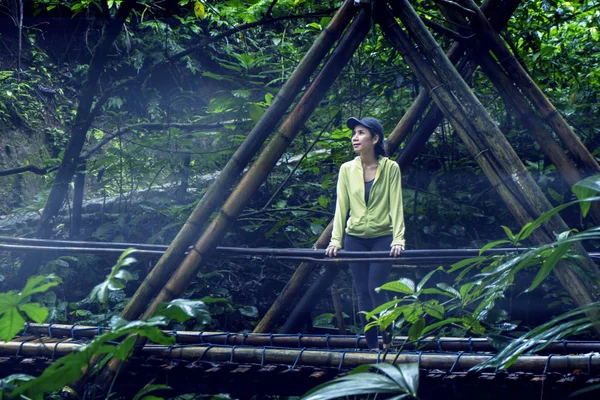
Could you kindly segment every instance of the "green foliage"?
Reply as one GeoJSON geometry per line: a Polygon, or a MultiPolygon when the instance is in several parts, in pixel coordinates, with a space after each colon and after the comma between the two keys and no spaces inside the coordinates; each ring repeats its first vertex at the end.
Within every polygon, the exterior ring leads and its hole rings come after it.
{"type": "Polygon", "coordinates": [[[122,253],[117,262],[112,268],[110,273],[103,282],[97,285],[90,293],[89,298],[92,301],[97,301],[106,307],[108,303],[109,293],[112,291],[124,290],[127,282],[134,279],[133,275],[123,267],[128,267],[136,262],[135,258],[128,256],[136,251],[135,249],[129,248],[122,253]]]}
{"type": "Polygon", "coordinates": [[[417,394],[419,383],[419,373],[418,364],[402,364],[398,365],[380,364],[363,365],[356,368],[348,374],[348,375],[323,384],[306,393],[302,398],[304,400],[322,400],[335,399],[350,396],[358,396],[372,394],[384,394],[396,395],[388,398],[397,400],[414,398],[418,399],[417,394]]]}
{"type": "Polygon", "coordinates": [[[177,299],[167,303],[160,303],[155,312],[155,316],[162,316],[170,320],[173,320],[182,323],[192,318],[195,319],[198,325],[203,326],[210,322],[210,315],[206,307],[204,302],[182,299],[177,299]]]}
{"type": "Polygon", "coordinates": [[[561,315],[555,318],[550,321],[535,328],[516,339],[511,341],[500,351],[486,361],[473,368],[473,370],[481,370],[486,368],[505,369],[510,367],[517,359],[521,354],[539,352],[551,344],[559,341],[566,337],[576,335],[589,329],[598,324],[596,316],[600,310],[600,303],[592,303],[561,315]]]}
{"type": "Polygon", "coordinates": [[[30,302],[33,295],[46,292],[47,290],[60,284],[61,282],[59,278],[53,275],[46,276],[34,276],[29,278],[24,288],[20,292],[12,291],[5,293],[0,293],[0,339],[7,341],[12,340],[16,334],[22,330],[26,321],[31,320],[37,323],[41,323],[45,321],[48,316],[48,309],[37,303],[30,302]]]}
{"type": "MultiPolygon", "coordinates": [[[[172,345],[175,341],[174,337],[165,335],[160,327],[167,327],[171,315],[181,322],[191,318],[199,318],[207,322],[208,316],[203,303],[176,299],[166,305],[162,305],[156,315],[145,321],[126,321],[118,317],[114,317],[109,326],[110,330],[97,337],[90,343],[63,357],[55,362],[38,377],[34,378],[18,376],[12,376],[3,380],[3,388],[10,390],[10,397],[26,396],[32,399],[43,399],[45,394],[59,390],[65,385],[80,377],[89,365],[91,359],[95,356],[102,356],[103,361],[95,365],[90,375],[97,374],[110,358],[115,358],[121,360],[125,360],[132,354],[137,335],[146,338],[155,344],[166,345],[172,345]]],[[[152,385],[144,388],[137,394],[136,398],[154,398],[145,396],[152,391],[167,388],[163,385],[152,385]]]]}

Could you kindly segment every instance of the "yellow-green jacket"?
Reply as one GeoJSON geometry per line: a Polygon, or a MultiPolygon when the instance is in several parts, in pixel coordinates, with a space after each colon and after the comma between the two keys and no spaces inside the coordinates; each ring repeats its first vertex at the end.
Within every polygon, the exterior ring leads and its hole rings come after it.
{"type": "Polygon", "coordinates": [[[344,163],[340,169],[337,186],[337,197],[332,236],[329,246],[342,247],[342,238],[344,232],[350,235],[363,238],[374,238],[388,235],[392,235],[393,239],[391,245],[405,245],[404,235],[405,231],[403,212],[401,186],[401,176],[398,164],[385,157],[380,157],[378,167],[368,200],[368,207],[365,201],[364,174],[360,156],[351,161],[344,163]]]}

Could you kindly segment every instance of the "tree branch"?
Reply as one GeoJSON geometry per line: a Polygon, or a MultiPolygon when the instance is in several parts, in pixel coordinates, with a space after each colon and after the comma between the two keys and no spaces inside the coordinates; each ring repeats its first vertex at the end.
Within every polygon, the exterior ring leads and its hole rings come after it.
{"type": "Polygon", "coordinates": [[[5,170],[0,170],[0,176],[6,176],[23,173],[24,172],[31,172],[37,175],[45,175],[57,169],[57,167],[48,168],[44,168],[38,167],[34,165],[26,165],[28,166],[23,166],[5,170]]]}
{"type": "Polygon", "coordinates": [[[256,27],[270,24],[279,21],[286,20],[312,18],[318,18],[330,15],[336,10],[334,8],[320,12],[305,14],[284,16],[280,17],[264,18],[258,21],[240,25],[214,36],[209,38],[198,44],[171,56],[143,70],[137,75],[123,81],[117,85],[105,91],[96,103],[90,114],[88,121],[89,125],[100,112],[105,103],[117,92],[123,89],[133,82],[143,79],[156,69],[166,64],[174,62],[219,40],[232,35],[236,33],[256,27]]]}
{"type": "Polygon", "coordinates": [[[106,144],[112,140],[121,136],[133,130],[139,129],[152,130],[160,130],[170,128],[177,128],[183,130],[209,130],[222,127],[223,125],[235,122],[230,120],[231,121],[226,121],[211,123],[141,123],[124,126],[106,135],[97,143],[82,152],[80,158],[83,159],[87,159],[94,153],[101,149],[106,144]]]}
{"type": "Polygon", "coordinates": [[[268,9],[267,10],[263,19],[269,18],[271,15],[272,11],[274,7],[278,1],[279,0],[272,0],[272,1],[268,9]]]}

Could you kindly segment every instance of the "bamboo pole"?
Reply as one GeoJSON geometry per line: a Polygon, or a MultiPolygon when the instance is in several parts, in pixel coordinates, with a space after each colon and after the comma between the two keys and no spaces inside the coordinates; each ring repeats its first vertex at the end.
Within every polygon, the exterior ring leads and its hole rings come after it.
{"type": "MultiPolygon", "coordinates": [[[[213,221],[188,254],[185,259],[150,305],[142,316],[142,319],[148,319],[153,315],[159,303],[168,301],[181,295],[193,280],[206,257],[211,253],[248,202],[251,196],[264,181],[281,156],[303,126],[331,85],[365,37],[370,27],[370,17],[363,9],[354,20],[327,62],[280,128],[276,136],[272,139],[220,210],[219,214],[213,221]]],[[[112,358],[99,378],[101,387],[109,383],[122,365],[122,361],[112,358]]]]}
{"type": "MultiPolygon", "coordinates": [[[[453,255],[443,255],[445,249],[432,251],[431,254],[417,250],[408,251],[397,258],[390,258],[388,254],[377,254],[382,252],[367,252],[353,256],[346,256],[340,251],[338,257],[332,258],[325,256],[324,252],[313,256],[303,255],[301,251],[289,251],[292,255],[285,255],[285,248],[273,254],[262,252],[257,253],[251,251],[257,249],[245,249],[249,250],[248,254],[229,254],[221,251],[221,257],[228,258],[247,258],[262,253],[261,257],[289,261],[314,262],[337,265],[352,262],[375,262],[402,265],[448,265],[478,255],[477,248],[467,253],[458,251],[453,255]],[[441,255],[434,255],[442,251],[441,255]]],[[[124,249],[106,248],[60,247],[30,246],[0,244],[0,251],[20,251],[30,253],[44,252],[45,253],[68,254],[78,253],[102,255],[112,255],[116,257],[122,253],[124,249]]],[[[130,255],[153,256],[161,255],[165,251],[157,250],[133,250],[130,255]]],[[[591,253],[598,258],[600,253],[591,253]]],[[[359,253],[357,252],[345,252],[349,253],[359,253]]],[[[242,247],[237,250],[244,250],[242,247]]],[[[502,253],[497,251],[492,253],[502,253]]]]}
{"type": "Polygon", "coordinates": [[[332,301],[334,308],[338,330],[340,335],[345,335],[346,331],[345,321],[341,304],[340,294],[338,289],[335,285],[331,285],[331,290],[332,301]]]}
{"type": "Polygon", "coordinates": [[[310,313],[316,304],[322,297],[322,295],[332,283],[339,272],[339,268],[332,266],[328,266],[324,268],[323,274],[319,275],[315,281],[304,294],[284,324],[280,328],[279,333],[284,334],[294,333],[301,331],[302,323],[307,317],[310,317],[310,313]]]}
{"type": "MultiPolygon", "coordinates": [[[[211,362],[230,362],[261,365],[277,364],[319,367],[331,367],[349,369],[362,365],[382,362],[399,365],[409,363],[419,363],[420,369],[436,369],[458,371],[464,371],[474,367],[490,359],[493,355],[485,354],[467,354],[403,353],[398,354],[390,353],[382,357],[382,354],[368,351],[334,351],[248,347],[214,347],[210,345],[198,346],[173,346],[145,345],[139,351],[142,356],[168,359],[201,360],[211,362]]],[[[600,357],[595,357],[587,355],[520,356],[507,371],[538,372],[571,372],[577,369],[597,373],[600,369],[600,357]]],[[[84,344],[64,342],[0,342],[0,355],[16,355],[35,357],[62,357],[80,349],[84,344]]]]}
{"type": "MultiPolygon", "coordinates": [[[[583,178],[560,146],[546,129],[543,121],[535,112],[528,102],[525,96],[520,92],[511,79],[491,55],[483,43],[476,38],[473,48],[477,49],[475,58],[482,69],[495,86],[502,97],[508,109],[515,113],[527,130],[529,130],[546,155],[555,166],[568,185],[572,186],[583,178]]],[[[468,22],[463,15],[441,7],[442,11],[448,19],[460,26],[468,26],[468,22]]],[[[589,214],[596,224],[600,224],[600,204],[593,203],[589,214]]]]}
{"type": "Polygon", "coordinates": [[[123,318],[130,320],[136,319],[177,267],[188,247],[192,245],[207,222],[213,212],[222,201],[230,188],[272,131],[320,63],[333,46],[356,13],[356,9],[351,0],[346,0],[335,14],[274,99],[269,107],[241,145],[231,158],[195,208],[171,244],[167,251],[154,267],[134,295],[121,314],[123,318]]]}
{"type": "MultiPolygon", "coordinates": [[[[290,306],[313,271],[315,265],[303,262],[297,269],[271,307],[253,331],[259,333],[270,332],[283,314],[290,306]]],[[[405,115],[394,129],[387,139],[386,152],[391,155],[396,151],[400,144],[412,130],[418,116],[422,114],[426,108],[426,101],[432,102],[427,92],[422,90],[417,99],[411,106],[405,115]]],[[[495,0],[486,0],[482,6],[482,10],[491,15],[492,23],[499,29],[503,29],[512,14],[519,4],[520,0],[499,1],[495,0]]],[[[325,248],[330,240],[332,226],[331,222],[315,244],[315,248],[325,248]]],[[[449,57],[457,61],[463,50],[462,45],[454,44],[449,53],[449,57]]],[[[439,123],[440,119],[434,124],[425,119],[428,126],[429,132],[423,132],[418,136],[419,140],[423,140],[423,136],[427,137],[426,141],[439,123]]],[[[408,165],[411,157],[401,155],[399,161],[408,163],[399,165],[408,165]]],[[[332,283],[336,276],[330,276],[332,283]]]]}
{"type": "MultiPolygon", "coordinates": [[[[363,335],[324,335],[312,334],[304,335],[295,333],[287,334],[262,334],[246,333],[179,331],[165,330],[163,334],[174,336],[177,344],[213,344],[217,345],[301,348],[363,349],[367,348],[366,340],[363,335]]],[[[426,351],[449,352],[496,352],[493,343],[486,338],[434,337],[421,338],[417,343],[411,342],[407,336],[396,336],[393,340],[393,345],[407,351],[426,351]]],[[[47,335],[56,340],[60,338],[81,339],[91,339],[110,330],[93,326],[57,324],[38,324],[30,323],[22,334],[24,340],[34,339],[32,335],[36,336],[47,335]]],[[[559,342],[549,343],[542,341],[538,344],[547,343],[546,347],[538,352],[542,354],[580,354],[593,352],[600,353],[600,341],[590,341],[567,340],[559,342]]]]}
{"type": "Polygon", "coordinates": [[[577,163],[586,168],[586,175],[600,174],[600,167],[595,159],[588,151],[567,122],[530,77],[496,32],[491,27],[475,3],[471,0],[459,0],[458,2],[476,12],[476,16],[471,17],[472,26],[481,37],[481,43],[487,44],[522,92],[530,99],[542,117],[549,125],[576,159],[577,163]]]}
{"type": "MultiPolygon", "coordinates": [[[[416,38],[423,52],[427,53],[436,69],[436,75],[412,46],[391,15],[386,11],[377,14],[382,21],[382,26],[391,43],[398,49],[422,82],[430,88],[433,99],[453,125],[457,132],[520,224],[525,224],[551,208],[548,202],[514,152],[509,144],[472,93],[443,54],[433,38],[429,34],[410,5],[405,0],[396,0],[391,3],[402,20],[409,27],[412,37],[416,38]]],[[[562,263],[555,268],[558,278],[578,305],[588,304],[597,298],[598,292],[594,279],[583,279],[562,263]]],[[[536,231],[532,238],[538,243],[547,243],[553,240],[552,232],[562,232],[568,230],[561,218],[557,217],[550,220],[544,227],[544,231],[536,231]]],[[[582,257],[580,268],[593,277],[599,275],[597,267],[590,261],[581,245],[574,248],[582,257]]]]}
{"type": "MultiPolygon", "coordinates": [[[[487,75],[501,95],[505,103],[510,110],[515,113],[525,128],[530,132],[545,154],[556,167],[559,172],[568,185],[572,186],[582,178],[579,172],[557,142],[553,139],[551,134],[545,129],[544,124],[540,117],[536,114],[523,95],[513,84],[511,80],[493,58],[486,52],[477,57],[483,72],[487,75]]],[[[600,226],[600,204],[593,201],[589,214],[596,224],[600,226]]]]}

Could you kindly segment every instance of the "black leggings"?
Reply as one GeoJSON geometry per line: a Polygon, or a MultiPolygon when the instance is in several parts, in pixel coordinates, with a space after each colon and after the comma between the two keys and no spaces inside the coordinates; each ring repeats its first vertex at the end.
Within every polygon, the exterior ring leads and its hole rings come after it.
{"type": "MultiPolygon", "coordinates": [[[[391,269],[391,264],[387,263],[362,263],[349,263],[350,269],[353,279],[356,291],[358,303],[358,310],[369,312],[388,301],[387,292],[382,290],[378,293],[374,290],[387,282],[388,276],[391,269]]],[[[392,235],[368,239],[349,235],[345,235],[344,240],[344,249],[350,251],[389,251],[392,240],[392,235]]],[[[378,329],[370,329],[364,333],[369,349],[378,348],[378,329]]],[[[358,314],[363,328],[366,324],[366,318],[364,314],[358,314]]]]}

